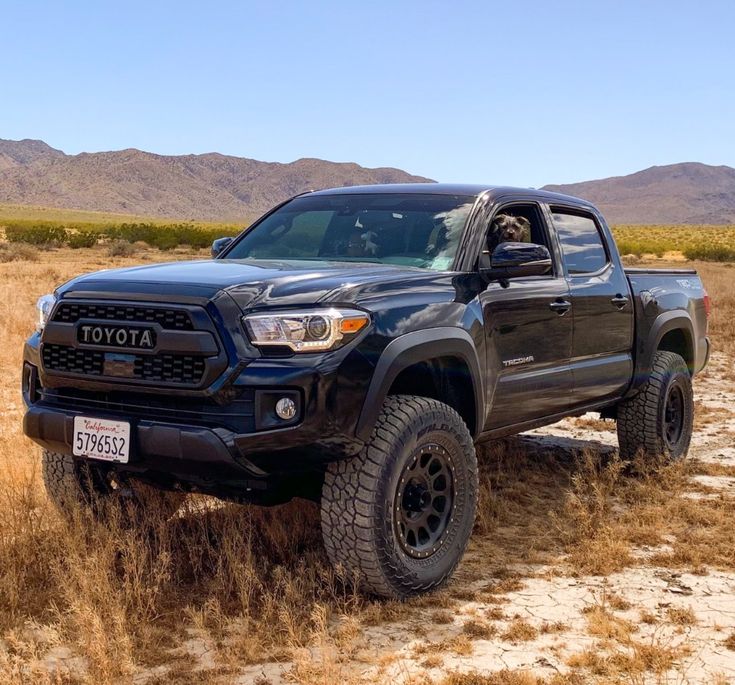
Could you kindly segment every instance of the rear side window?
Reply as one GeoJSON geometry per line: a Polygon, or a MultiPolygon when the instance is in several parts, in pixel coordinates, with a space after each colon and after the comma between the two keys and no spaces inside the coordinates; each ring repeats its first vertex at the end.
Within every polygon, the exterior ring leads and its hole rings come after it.
{"type": "Polygon", "coordinates": [[[558,234],[567,268],[570,274],[580,274],[596,272],[603,268],[608,262],[607,254],[597,224],[591,216],[580,215],[554,210],[553,215],[554,224],[558,234]]]}

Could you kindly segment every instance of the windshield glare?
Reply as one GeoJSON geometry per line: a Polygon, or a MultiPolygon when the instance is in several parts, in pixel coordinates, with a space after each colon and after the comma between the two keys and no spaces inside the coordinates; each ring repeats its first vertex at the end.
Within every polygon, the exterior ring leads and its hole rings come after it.
{"type": "Polygon", "coordinates": [[[227,255],[226,259],[303,260],[364,262],[399,265],[437,270],[451,269],[460,238],[475,198],[469,196],[418,194],[341,194],[296,198],[249,230],[227,255]]]}

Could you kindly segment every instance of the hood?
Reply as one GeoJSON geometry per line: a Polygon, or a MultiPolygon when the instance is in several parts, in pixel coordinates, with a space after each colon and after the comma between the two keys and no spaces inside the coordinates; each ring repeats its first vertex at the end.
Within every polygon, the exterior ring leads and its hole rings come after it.
{"type": "Polygon", "coordinates": [[[229,260],[222,259],[165,263],[96,272],[76,278],[59,289],[60,294],[69,293],[119,293],[125,295],[190,296],[212,298],[219,292],[225,291],[233,297],[242,308],[273,305],[289,306],[329,301],[349,302],[355,300],[359,292],[383,284],[404,283],[408,279],[435,281],[438,276],[437,272],[408,267],[379,264],[311,261],[229,260]]]}

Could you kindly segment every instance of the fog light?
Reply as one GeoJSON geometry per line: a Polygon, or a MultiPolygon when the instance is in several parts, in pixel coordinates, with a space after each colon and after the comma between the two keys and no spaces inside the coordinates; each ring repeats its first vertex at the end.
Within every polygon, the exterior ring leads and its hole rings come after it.
{"type": "Polygon", "coordinates": [[[284,397],[284,398],[279,399],[275,406],[275,411],[279,418],[285,420],[289,420],[293,419],[296,413],[296,405],[292,399],[284,397]]]}

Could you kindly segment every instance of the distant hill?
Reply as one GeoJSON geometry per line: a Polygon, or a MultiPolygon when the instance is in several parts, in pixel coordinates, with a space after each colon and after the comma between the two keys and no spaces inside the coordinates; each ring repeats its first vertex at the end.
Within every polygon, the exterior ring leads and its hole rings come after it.
{"type": "Polygon", "coordinates": [[[711,166],[699,163],[681,163],[664,166],[656,166],[629,175],[564,185],[547,185],[544,189],[582,197],[591,201],[599,207],[610,223],[661,224],[718,224],[735,223],[735,169],[727,166],[711,166]]]}
{"type": "Polygon", "coordinates": [[[0,203],[6,203],[214,221],[237,221],[257,216],[288,197],[307,190],[329,187],[379,183],[424,182],[430,180],[395,168],[366,168],[353,163],[338,163],[315,159],[302,159],[289,163],[272,163],[214,153],[197,155],[165,156],[132,149],[117,151],[68,155],[38,140],[13,141],[0,139],[0,203]]]}
{"type": "MultiPolygon", "coordinates": [[[[132,149],[117,151],[68,155],[39,140],[0,140],[0,203],[136,215],[212,221],[241,221],[254,218],[286,198],[309,189],[377,183],[418,182],[430,180],[393,168],[368,169],[353,163],[338,163],[316,159],[302,159],[289,163],[272,163],[214,153],[197,155],[165,156],[132,149]]],[[[698,163],[683,163],[665,166],[656,166],[630,175],[563,185],[547,185],[545,189],[583,197],[597,204],[611,223],[687,224],[716,224],[735,223],[735,169],[725,166],[710,166],[698,163]]]]}

